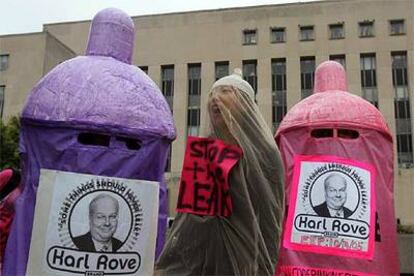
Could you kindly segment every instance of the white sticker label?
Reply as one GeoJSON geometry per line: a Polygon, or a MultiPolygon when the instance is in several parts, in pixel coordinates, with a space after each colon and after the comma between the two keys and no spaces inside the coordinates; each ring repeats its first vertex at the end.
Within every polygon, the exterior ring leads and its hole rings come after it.
{"type": "Polygon", "coordinates": [[[71,275],[75,274],[88,275],[145,275],[152,274],[154,262],[157,227],[159,183],[150,181],[125,179],[41,169],[35,212],[35,216],[27,271],[27,275],[71,275]]]}
{"type": "Polygon", "coordinates": [[[350,257],[372,259],[374,250],[375,191],[374,185],[375,171],[371,165],[347,159],[331,156],[296,156],[295,161],[294,175],[291,189],[290,204],[284,239],[284,246],[293,250],[313,252],[319,254],[339,255],[350,257]]]}

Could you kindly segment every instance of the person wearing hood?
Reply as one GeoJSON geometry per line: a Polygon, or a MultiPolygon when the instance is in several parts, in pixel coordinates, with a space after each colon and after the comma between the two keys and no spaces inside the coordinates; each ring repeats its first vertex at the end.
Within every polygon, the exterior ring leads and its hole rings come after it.
{"type": "Polygon", "coordinates": [[[233,210],[231,216],[203,216],[187,213],[178,213],[175,220],[163,251],[156,266],[156,272],[160,275],[272,275],[278,259],[278,255],[284,210],[284,171],[279,151],[273,138],[271,131],[265,122],[254,100],[254,91],[250,84],[242,79],[240,69],[236,69],[232,75],[221,78],[214,83],[209,94],[208,107],[208,114],[210,126],[210,137],[222,140],[227,144],[236,145],[242,149],[243,153],[241,158],[229,174],[230,195],[233,203],[233,210]]]}

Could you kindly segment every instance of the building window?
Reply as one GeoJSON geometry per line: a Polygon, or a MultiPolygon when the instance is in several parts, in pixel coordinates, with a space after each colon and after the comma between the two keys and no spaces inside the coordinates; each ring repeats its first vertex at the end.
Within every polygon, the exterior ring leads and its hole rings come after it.
{"type": "Polygon", "coordinates": [[[271,43],[282,43],[286,41],[286,29],[283,27],[274,27],[276,28],[271,28],[271,43]]]}
{"type": "Polygon", "coordinates": [[[173,107],[174,87],[174,65],[165,65],[161,66],[161,88],[162,92],[168,103],[171,111],[173,111],[173,107]]]}
{"type": "Polygon", "coordinates": [[[313,41],[314,39],[314,26],[300,26],[300,40],[303,41],[313,41]]]}
{"type": "Polygon", "coordinates": [[[137,66],[146,74],[148,74],[148,66],[137,66]]]}
{"type": "Polygon", "coordinates": [[[188,66],[189,90],[189,95],[194,96],[200,96],[201,94],[201,64],[189,64],[188,66]]]}
{"type": "Polygon", "coordinates": [[[286,59],[284,58],[282,59],[272,59],[271,66],[272,88],[272,120],[273,132],[277,129],[281,122],[287,111],[286,86],[287,86],[286,81],[286,59]]]}
{"type": "Polygon", "coordinates": [[[5,98],[5,86],[0,86],[0,122],[3,117],[4,102],[5,98]]]}
{"type": "Polygon", "coordinates": [[[215,80],[217,80],[221,78],[229,75],[229,62],[227,61],[222,61],[218,62],[215,62],[215,80]]]}
{"type": "Polygon", "coordinates": [[[399,166],[404,167],[411,167],[414,165],[412,133],[411,124],[411,112],[409,86],[407,71],[407,56],[406,52],[391,52],[392,64],[392,69],[393,85],[395,93],[394,99],[394,103],[396,126],[396,131],[397,153],[399,166]]]}
{"type": "MultiPolygon", "coordinates": [[[[408,83],[407,64],[407,57],[405,52],[393,52],[392,55],[392,67],[393,71],[392,78],[394,87],[408,87],[408,83]]],[[[405,94],[398,95],[398,98],[409,96],[404,93],[405,94]]]]}
{"type": "Polygon", "coordinates": [[[329,25],[329,31],[330,39],[341,39],[345,38],[344,24],[342,23],[336,23],[338,24],[333,24],[329,25]]]}
{"type": "Polygon", "coordinates": [[[246,45],[253,45],[257,43],[257,30],[244,30],[243,33],[243,44],[246,45]]]}
{"type": "Polygon", "coordinates": [[[376,68],[376,59],[375,52],[371,54],[361,54],[360,59],[361,75],[361,79],[362,93],[364,98],[378,108],[378,93],[377,89],[376,68]]]}
{"type": "Polygon", "coordinates": [[[339,55],[331,55],[329,56],[329,60],[335,61],[341,64],[344,68],[345,70],[346,68],[346,59],[345,55],[341,55],[343,54],[339,55]]]}
{"type": "Polygon", "coordinates": [[[302,99],[303,99],[311,95],[313,90],[314,81],[315,61],[315,57],[301,57],[300,60],[301,82],[301,95],[302,99]]]}
{"type": "Polygon", "coordinates": [[[252,87],[255,93],[255,99],[253,100],[256,100],[257,88],[257,61],[255,60],[244,60],[243,63],[243,77],[252,87]]]}
{"type": "Polygon", "coordinates": [[[0,71],[4,71],[8,69],[9,61],[9,55],[7,54],[3,54],[5,55],[0,55],[0,71]]]}
{"type": "Polygon", "coordinates": [[[362,21],[364,22],[359,22],[359,37],[373,37],[374,35],[374,21],[362,21]]]}
{"type": "Polygon", "coordinates": [[[187,127],[187,135],[194,136],[198,136],[200,127],[200,106],[201,84],[201,64],[188,64],[188,104],[187,127]]]}
{"type": "Polygon", "coordinates": [[[405,34],[404,21],[405,20],[401,19],[399,20],[390,20],[390,35],[401,35],[405,34]]]}
{"type": "Polygon", "coordinates": [[[412,168],[413,166],[413,157],[412,136],[411,134],[396,134],[397,146],[398,163],[400,168],[412,168]]]}
{"type": "Polygon", "coordinates": [[[187,120],[188,130],[187,135],[190,136],[197,136],[199,135],[200,121],[200,108],[198,108],[192,107],[188,109],[188,113],[187,120]]]}

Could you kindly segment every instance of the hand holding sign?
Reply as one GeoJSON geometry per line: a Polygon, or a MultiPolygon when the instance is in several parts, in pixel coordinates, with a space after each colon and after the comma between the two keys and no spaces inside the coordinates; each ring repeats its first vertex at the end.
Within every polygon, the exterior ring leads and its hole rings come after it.
{"type": "Polygon", "coordinates": [[[232,212],[232,203],[229,191],[228,175],[230,171],[238,161],[242,155],[242,151],[239,147],[232,145],[228,145],[220,140],[209,138],[188,137],[188,141],[185,153],[185,158],[181,177],[181,181],[178,201],[177,206],[177,212],[190,213],[201,215],[220,216],[229,216],[232,212]]]}

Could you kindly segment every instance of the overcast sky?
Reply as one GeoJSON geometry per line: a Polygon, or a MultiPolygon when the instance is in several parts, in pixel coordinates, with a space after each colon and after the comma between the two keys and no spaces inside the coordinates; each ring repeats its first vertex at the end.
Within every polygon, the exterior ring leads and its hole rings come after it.
{"type": "Polygon", "coordinates": [[[115,7],[123,10],[132,16],[148,14],[154,14],[184,11],[225,8],[230,7],[252,6],[257,5],[287,3],[315,1],[313,0],[212,0],[0,0],[0,35],[22,33],[37,32],[42,31],[42,24],[72,21],[85,20],[90,20],[100,10],[109,7],[115,7]]]}

